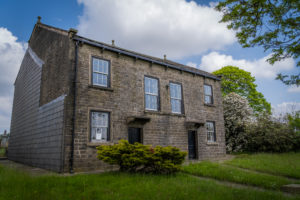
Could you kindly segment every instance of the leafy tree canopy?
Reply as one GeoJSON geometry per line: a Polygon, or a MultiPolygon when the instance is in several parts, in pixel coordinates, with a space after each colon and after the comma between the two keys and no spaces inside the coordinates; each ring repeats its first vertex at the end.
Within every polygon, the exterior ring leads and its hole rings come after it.
{"type": "Polygon", "coordinates": [[[252,114],[252,110],[249,106],[248,100],[245,98],[233,92],[230,93],[223,97],[224,117],[225,134],[226,144],[226,148],[228,152],[242,151],[242,147],[245,131],[248,123],[249,125],[252,114]]]}
{"type": "Polygon", "coordinates": [[[231,66],[226,66],[212,73],[216,75],[221,75],[222,77],[221,87],[223,95],[224,96],[233,92],[238,94],[243,97],[245,97],[248,101],[250,106],[253,110],[255,114],[262,113],[262,112],[271,113],[271,107],[270,103],[267,102],[262,93],[258,92],[256,89],[257,85],[253,82],[255,82],[255,77],[251,76],[251,73],[238,68],[239,67],[231,66]]]}
{"type": "MultiPolygon", "coordinates": [[[[221,22],[229,22],[228,28],[231,29],[236,30],[236,36],[240,44],[244,47],[262,46],[265,50],[272,50],[273,54],[268,60],[269,63],[274,64],[274,62],[282,60],[286,58],[292,57],[296,59],[299,58],[300,52],[300,0],[225,0],[219,3],[216,7],[217,10],[222,12],[223,16],[221,22]]],[[[300,85],[300,73],[290,76],[279,74],[276,78],[288,85],[300,85]]],[[[298,68],[300,65],[300,59],[298,59],[297,64],[298,68]]]]}

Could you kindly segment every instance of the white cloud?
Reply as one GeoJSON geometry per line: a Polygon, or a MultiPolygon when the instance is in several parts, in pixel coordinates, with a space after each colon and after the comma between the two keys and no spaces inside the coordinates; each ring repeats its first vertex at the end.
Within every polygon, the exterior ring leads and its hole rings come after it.
{"type": "Polygon", "coordinates": [[[274,79],[279,72],[286,71],[290,70],[294,68],[295,64],[294,60],[291,58],[289,58],[279,62],[277,62],[273,65],[269,64],[266,60],[271,56],[269,55],[264,57],[257,60],[235,59],[232,56],[218,53],[219,52],[212,52],[208,54],[203,56],[201,60],[201,64],[196,68],[199,68],[209,72],[212,72],[221,68],[225,66],[230,65],[236,66],[249,72],[253,75],[258,78],[261,78],[274,79]]]}
{"type": "Polygon", "coordinates": [[[109,43],[112,39],[116,40],[116,45],[122,47],[160,57],[167,53],[168,58],[175,59],[179,59],[187,56],[198,55],[208,50],[217,50],[221,49],[225,46],[235,42],[235,38],[234,33],[226,28],[226,24],[222,23],[218,23],[221,18],[221,13],[215,11],[212,6],[201,6],[192,1],[187,3],[185,0],[113,0],[78,0],[78,3],[84,6],[83,14],[79,19],[78,29],[80,34],[101,41],[109,43]]]}
{"type": "Polygon", "coordinates": [[[195,68],[200,69],[200,66],[198,65],[196,65],[198,64],[193,62],[189,62],[185,65],[195,68]]]}
{"type": "Polygon", "coordinates": [[[4,129],[9,129],[10,125],[10,121],[13,95],[13,85],[19,68],[25,52],[26,44],[18,42],[16,37],[8,30],[6,28],[0,27],[0,72],[1,70],[0,77],[0,132],[3,132],[4,129]]]}
{"type": "Polygon", "coordinates": [[[290,86],[287,91],[291,93],[300,93],[300,86],[296,87],[298,86],[292,85],[294,86],[290,86]]]}
{"type": "Polygon", "coordinates": [[[287,113],[293,113],[291,112],[299,111],[300,109],[300,102],[284,102],[280,104],[275,105],[277,106],[272,106],[272,111],[274,116],[278,116],[283,115],[287,113]]]}

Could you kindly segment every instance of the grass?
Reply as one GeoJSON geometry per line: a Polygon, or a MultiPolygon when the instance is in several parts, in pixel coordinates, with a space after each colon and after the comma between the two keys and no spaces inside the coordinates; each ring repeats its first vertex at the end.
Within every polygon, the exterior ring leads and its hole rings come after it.
{"type": "Polygon", "coordinates": [[[195,164],[191,164],[183,168],[185,172],[199,176],[210,177],[215,179],[229,181],[249,185],[261,187],[268,189],[279,190],[281,186],[288,184],[295,183],[295,182],[283,177],[278,177],[271,175],[265,174],[261,174],[253,172],[247,171],[237,168],[207,161],[205,161],[195,164]]]}
{"type": "Polygon", "coordinates": [[[220,185],[213,181],[206,181],[195,178],[185,174],[179,173],[173,176],[131,174],[121,173],[108,173],[88,175],[60,176],[32,176],[15,170],[0,166],[0,199],[23,199],[37,200],[70,199],[74,200],[81,199],[95,199],[116,200],[121,199],[125,200],[129,199],[133,199],[137,200],[142,199],[152,200],[161,199],[176,199],[180,200],[185,199],[194,200],[192,199],[214,200],[241,199],[245,200],[266,199],[278,200],[281,199],[295,199],[298,197],[283,196],[282,193],[269,191],[261,191],[228,187],[223,185],[220,185]]]}
{"type": "Polygon", "coordinates": [[[0,146],[0,157],[4,157],[5,155],[5,148],[1,148],[0,146]]]}
{"type": "Polygon", "coordinates": [[[297,153],[293,153],[271,154],[264,153],[256,154],[250,154],[252,155],[245,154],[239,155],[234,159],[230,161],[227,161],[226,164],[243,168],[249,169],[270,173],[276,175],[280,175],[300,179],[300,154],[299,152],[297,153]]]}

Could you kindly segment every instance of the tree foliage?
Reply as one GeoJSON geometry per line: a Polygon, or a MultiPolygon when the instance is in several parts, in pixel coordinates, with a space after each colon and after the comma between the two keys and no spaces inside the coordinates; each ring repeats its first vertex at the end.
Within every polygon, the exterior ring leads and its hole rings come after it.
{"type": "Polygon", "coordinates": [[[277,152],[300,151],[300,134],[294,131],[294,128],[290,124],[274,120],[270,116],[266,115],[261,115],[254,121],[249,123],[246,128],[246,131],[243,138],[244,143],[239,145],[242,146],[241,150],[248,152],[277,152]]]}
{"type": "Polygon", "coordinates": [[[224,112],[225,130],[226,148],[227,152],[277,152],[300,151],[300,133],[298,128],[299,126],[299,112],[290,113],[286,115],[286,121],[278,120],[267,114],[262,114],[253,119],[251,116],[251,110],[246,99],[235,93],[230,93],[223,98],[224,112]]]}
{"type": "Polygon", "coordinates": [[[244,97],[248,100],[249,104],[253,110],[256,114],[264,112],[269,113],[271,113],[271,107],[270,103],[267,102],[262,93],[258,92],[256,89],[257,85],[253,82],[255,82],[255,77],[251,76],[251,73],[238,68],[239,67],[231,66],[226,66],[217,71],[213,72],[213,74],[222,76],[221,88],[222,90],[223,96],[227,95],[233,92],[238,94],[243,97],[244,97]]]}
{"type": "Polygon", "coordinates": [[[295,111],[291,113],[288,113],[287,116],[288,123],[293,130],[299,134],[300,134],[300,110],[296,111],[295,111]]]}
{"type": "Polygon", "coordinates": [[[229,152],[242,151],[243,146],[241,144],[245,144],[245,141],[243,141],[247,124],[251,121],[252,110],[249,106],[247,99],[233,92],[224,97],[223,100],[225,129],[226,147],[227,151],[229,152]]]}
{"type": "MultiPolygon", "coordinates": [[[[268,60],[269,63],[273,64],[278,61],[291,57],[296,59],[299,58],[300,52],[300,0],[225,0],[217,4],[216,9],[222,12],[223,16],[221,22],[229,23],[228,28],[231,29],[236,30],[236,36],[240,44],[244,47],[262,46],[265,50],[272,50],[272,55],[268,60]]],[[[281,80],[286,84],[290,85],[294,84],[299,86],[300,84],[299,74],[289,76],[279,74],[277,79],[281,80]]],[[[300,62],[298,59],[297,66],[300,67],[300,62]]]]}

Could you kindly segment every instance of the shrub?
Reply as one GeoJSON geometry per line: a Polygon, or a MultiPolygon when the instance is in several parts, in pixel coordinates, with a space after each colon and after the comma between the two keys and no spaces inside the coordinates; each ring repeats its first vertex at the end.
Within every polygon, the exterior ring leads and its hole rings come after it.
{"type": "Polygon", "coordinates": [[[245,137],[246,142],[243,146],[244,151],[257,152],[286,152],[299,149],[300,139],[300,134],[294,131],[292,127],[288,124],[273,120],[268,116],[262,116],[257,119],[257,121],[252,123],[247,126],[245,137]]]}
{"type": "Polygon", "coordinates": [[[115,164],[120,166],[120,171],[134,172],[157,173],[164,174],[168,174],[176,172],[180,169],[180,167],[183,162],[187,152],[181,152],[178,148],[169,146],[165,147],[157,146],[154,148],[148,145],[144,145],[139,143],[131,144],[126,140],[120,140],[118,144],[110,145],[102,145],[97,147],[98,159],[110,164],[115,164]]]}

